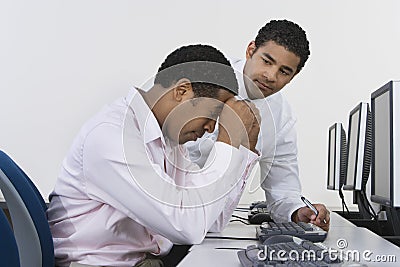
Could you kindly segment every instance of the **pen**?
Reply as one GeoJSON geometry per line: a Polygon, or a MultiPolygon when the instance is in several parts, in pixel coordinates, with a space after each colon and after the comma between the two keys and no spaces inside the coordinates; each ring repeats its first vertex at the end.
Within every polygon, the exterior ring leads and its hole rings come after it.
{"type": "MultiPolygon", "coordinates": [[[[319,213],[318,211],[311,203],[311,202],[307,200],[304,196],[301,196],[301,200],[305,203],[307,207],[308,207],[316,214],[317,218],[319,213]]],[[[323,219],[323,223],[327,223],[325,219],[323,219]]]]}
{"type": "MultiPolygon", "coordinates": [[[[316,214],[317,218],[319,213],[318,210],[311,204],[312,203],[308,200],[303,196],[301,196],[301,200],[305,203],[307,207],[308,207],[316,214]]],[[[323,223],[326,223],[326,221],[327,220],[323,219],[323,223]]]]}
{"type": "Polygon", "coordinates": [[[309,201],[303,196],[301,196],[301,199],[306,205],[308,207],[317,215],[315,216],[318,216],[318,212],[319,213],[317,209],[309,202],[311,201],[309,201]]]}

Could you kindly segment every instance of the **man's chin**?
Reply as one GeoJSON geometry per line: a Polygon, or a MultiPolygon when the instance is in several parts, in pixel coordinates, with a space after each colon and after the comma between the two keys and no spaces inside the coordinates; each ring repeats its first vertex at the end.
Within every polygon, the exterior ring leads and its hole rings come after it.
{"type": "Polygon", "coordinates": [[[193,132],[189,132],[179,137],[179,144],[181,145],[186,143],[190,141],[194,141],[193,142],[197,141],[198,138],[201,138],[195,133],[193,132]]]}
{"type": "Polygon", "coordinates": [[[253,92],[250,94],[248,94],[249,99],[253,99],[251,100],[257,99],[261,99],[267,97],[259,90],[255,92],[253,92]]]}
{"type": "Polygon", "coordinates": [[[268,97],[276,93],[278,91],[273,91],[271,92],[263,92],[263,94],[264,98],[268,97]]]}
{"type": "Polygon", "coordinates": [[[196,138],[197,139],[187,138],[180,138],[179,140],[179,144],[182,145],[188,142],[192,141],[196,141],[198,139],[196,138]]]}

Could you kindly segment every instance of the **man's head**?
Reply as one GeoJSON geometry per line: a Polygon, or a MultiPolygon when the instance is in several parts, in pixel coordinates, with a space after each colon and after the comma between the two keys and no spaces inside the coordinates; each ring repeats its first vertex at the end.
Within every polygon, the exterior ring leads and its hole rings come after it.
{"type": "Polygon", "coordinates": [[[203,97],[216,98],[220,88],[228,91],[235,95],[238,93],[238,87],[236,78],[229,62],[221,52],[212,46],[199,44],[197,45],[190,45],[181,47],[169,54],[159,68],[155,78],[155,84],[160,84],[165,88],[169,88],[179,80],[183,78],[190,80],[196,98],[197,97],[203,97]]]}
{"type": "Polygon", "coordinates": [[[238,90],[237,80],[229,62],[222,53],[212,46],[204,45],[188,45],[180,48],[170,53],[160,67],[155,78],[155,86],[164,91],[161,97],[157,100],[152,109],[164,133],[172,140],[182,144],[188,141],[195,140],[203,135],[206,131],[210,132],[214,131],[215,121],[222,109],[224,103],[230,98],[237,94],[238,90]]]}
{"type": "Polygon", "coordinates": [[[310,54],[309,45],[305,32],[300,26],[293,22],[285,20],[272,20],[260,29],[254,41],[249,44],[246,51],[246,56],[247,60],[244,70],[244,74],[249,78],[244,80],[250,98],[259,98],[266,97],[275,93],[282,89],[303,68],[310,54]]]}

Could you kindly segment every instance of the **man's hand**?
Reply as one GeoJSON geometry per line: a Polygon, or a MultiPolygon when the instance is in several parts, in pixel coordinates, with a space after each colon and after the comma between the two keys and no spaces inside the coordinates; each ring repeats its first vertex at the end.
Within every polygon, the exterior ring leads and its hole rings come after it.
{"type": "Polygon", "coordinates": [[[316,225],[320,227],[326,231],[329,231],[330,219],[329,211],[327,209],[324,204],[313,204],[313,205],[318,211],[318,218],[315,214],[311,209],[307,207],[303,207],[294,212],[291,217],[293,222],[309,222],[316,225]]]}
{"type": "Polygon", "coordinates": [[[257,140],[259,131],[259,125],[257,117],[259,118],[259,113],[257,109],[254,104],[245,101],[241,101],[231,98],[226,102],[219,119],[219,133],[217,141],[221,141],[231,145],[237,148],[241,145],[245,146],[247,148],[252,149],[252,142],[255,146],[254,140],[257,140]]]}
{"type": "Polygon", "coordinates": [[[254,119],[252,127],[250,131],[249,133],[248,131],[249,145],[249,149],[254,152],[258,154],[258,153],[255,148],[256,145],[258,140],[258,137],[260,129],[261,117],[259,111],[253,103],[248,102],[249,106],[252,111],[252,112],[255,117],[255,121],[254,119]]]}

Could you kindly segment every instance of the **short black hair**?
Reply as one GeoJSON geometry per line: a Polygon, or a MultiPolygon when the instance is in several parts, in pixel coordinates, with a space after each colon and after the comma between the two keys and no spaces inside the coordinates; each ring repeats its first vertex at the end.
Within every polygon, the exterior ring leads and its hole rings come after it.
{"type": "Polygon", "coordinates": [[[219,89],[227,90],[235,95],[238,95],[238,84],[233,70],[227,58],[217,49],[209,45],[204,45],[198,44],[194,45],[182,46],[169,54],[159,68],[155,78],[155,84],[160,84],[164,87],[167,88],[180,79],[185,78],[189,79],[191,82],[195,97],[207,97],[214,98],[218,97],[219,89]]]}
{"type": "Polygon", "coordinates": [[[255,40],[256,49],[262,46],[269,41],[273,41],[279,45],[283,46],[289,51],[293,53],[299,57],[300,61],[298,66],[296,72],[297,73],[303,68],[310,54],[309,43],[307,39],[306,32],[297,24],[293,22],[286,20],[272,20],[261,28],[258,33],[255,40]]]}

